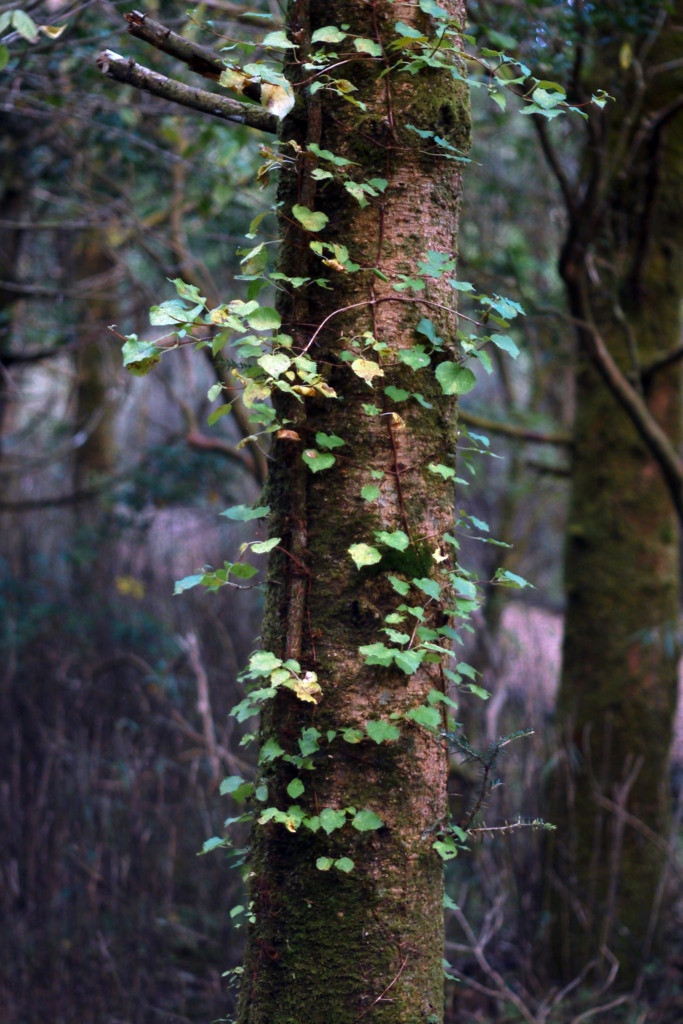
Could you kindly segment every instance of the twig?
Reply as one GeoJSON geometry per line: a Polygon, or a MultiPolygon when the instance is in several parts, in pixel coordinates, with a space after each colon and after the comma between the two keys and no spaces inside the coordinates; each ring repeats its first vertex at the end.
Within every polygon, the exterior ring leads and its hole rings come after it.
{"type": "Polygon", "coordinates": [[[110,78],[188,108],[226,120],[246,125],[273,135],[277,133],[278,118],[265,109],[256,105],[245,104],[210,92],[185,85],[123,57],[109,50],[104,50],[98,57],[96,62],[101,71],[110,78]]]}
{"type": "Polygon", "coordinates": [[[407,955],[403,960],[399,969],[396,975],[390,983],[378,997],[354,1020],[353,1024],[357,1024],[377,1003],[381,1001],[389,990],[395,985],[403,971],[408,961],[407,955]]]}

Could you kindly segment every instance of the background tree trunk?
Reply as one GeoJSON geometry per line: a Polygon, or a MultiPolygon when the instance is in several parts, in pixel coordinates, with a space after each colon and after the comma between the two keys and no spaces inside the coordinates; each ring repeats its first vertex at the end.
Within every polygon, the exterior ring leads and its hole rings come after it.
{"type": "MultiPolygon", "coordinates": [[[[680,305],[683,294],[683,167],[681,37],[667,23],[647,50],[644,96],[637,95],[636,76],[623,70],[613,84],[600,82],[617,97],[603,117],[601,147],[585,156],[596,181],[596,168],[616,167],[612,182],[571,225],[561,267],[573,315],[584,325],[579,330],[573,482],[566,552],[567,609],[561,685],[558,702],[558,731],[564,745],[552,818],[559,827],[556,852],[554,942],[565,975],[572,976],[586,961],[587,944],[593,956],[608,946],[620,962],[620,983],[630,984],[647,955],[657,914],[656,896],[664,862],[661,843],[667,839],[670,803],[667,768],[676,706],[679,598],[679,528],[667,486],[654,456],[607,387],[593,359],[597,334],[626,378],[632,382],[677,450],[681,442],[681,386],[680,359],[650,371],[657,359],[680,346],[680,305]]],[[[633,49],[636,61],[643,55],[644,35],[633,49]]]]}

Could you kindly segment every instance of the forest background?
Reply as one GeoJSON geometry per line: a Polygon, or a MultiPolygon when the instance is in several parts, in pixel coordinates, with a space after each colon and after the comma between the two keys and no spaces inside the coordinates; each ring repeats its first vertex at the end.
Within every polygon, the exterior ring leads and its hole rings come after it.
{"type": "MultiPolygon", "coordinates": [[[[169,278],[191,282],[215,304],[244,290],[245,227],[271,205],[268,140],[247,128],[188,113],[103,79],[92,58],[108,45],[165,70],[169,60],[123,35],[122,7],[97,3],[23,5],[34,21],[22,21],[12,6],[0,7],[7,64],[1,74],[0,356],[2,360],[1,699],[2,930],[1,1019],[9,1021],[201,1021],[229,1016],[233,1000],[222,975],[241,961],[242,932],[231,912],[241,901],[241,881],[217,853],[196,859],[205,841],[220,832],[231,803],[218,792],[221,778],[254,771],[230,710],[243,696],[238,678],[260,629],[260,592],[172,595],[173,583],[207,564],[218,565],[251,534],[217,515],[228,505],[256,501],[268,464],[242,413],[208,420],[217,366],[182,349],[153,376],[132,379],[121,370],[119,333],[150,337],[149,308],[171,295],[169,278]]],[[[473,140],[461,214],[459,278],[522,303],[527,316],[511,332],[522,354],[511,364],[494,348],[492,372],[480,367],[476,389],[461,401],[460,421],[485,443],[458,503],[510,549],[469,541],[468,563],[484,581],[501,565],[535,585],[519,593],[490,587],[467,656],[492,698],[464,697],[460,714],[472,746],[483,749],[518,729],[535,731],[512,745],[494,771],[505,783],[488,791],[476,823],[491,826],[544,816],[573,823],[566,809],[546,797],[561,728],[555,716],[566,593],[565,550],[572,476],[578,465],[611,504],[640,498],[644,486],[618,447],[622,437],[638,461],[627,415],[602,382],[575,384],[577,324],[596,323],[599,302],[581,309],[566,280],[572,221],[569,183],[583,179],[582,122],[564,117],[547,129],[491,96],[479,67],[483,88],[473,90],[473,140]],[[576,419],[577,396],[598,392],[600,407],[576,419]],[[611,452],[622,471],[617,480],[606,475],[611,452]],[[606,449],[589,452],[596,432],[607,436],[606,449]]],[[[602,974],[568,950],[571,991],[551,1005],[566,987],[538,954],[553,905],[548,893],[549,853],[544,836],[518,828],[485,836],[448,866],[449,891],[457,905],[447,920],[447,955],[460,982],[449,982],[447,1020],[570,1020],[613,1003],[641,1020],[679,1020],[683,1008],[678,961],[671,954],[680,926],[676,893],[678,794],[683,738],[679,729],[671,765],[648,736],[644,753],[667,811],[630,813],[641,865],[643,837],[657,850],[656,882],[620,960],[633,960],[627,1005],[611,971],[602,974]]],[[[648,563],[636,549],[619,548],[616,617],[630,621],[625,594],[630,592],[639,642],[669,673],[663,715],[672,720],[671,669],[677,650],[677,617],[651,599],[677,563],[676,500],[663,484],[665,511],[654,516],[652,491],[646,490],[643,521],[626,535],[637,540],[657,529],[667,548],[648,563]],[[643,613],[644,604],[657,606],[654,624],[643,613]]],[[[556,81],[573,73],[548,14],[564,6],[472,4],[472,31],[479,45],[516,55],[532,24],[556,81]]],[[[236,5],[212,2],[188,17],[171,4],[149,10],[168,26],[206,43],[224,37],[257,41],[281,17],[276,5],[246,15],[236,5]]],[[[615,93],[656,37],[658,4],[644,26],[628,4],[587,33],[621,70],[600,82],[599,58],[592,57],[593,86],[615,93]]],[[[481,792],[482,763],[455,757],[450,786],[457,819],[466,817],[481,792]]],[[[668,386],[679,388],[674,344],[657,341],[638,366],[638,395],[647,401],[662,358],[668,386]]],[[[602,791],[603,801],[627,804],[641,769],[638,749],[617,752],[626,774],[602,791]]],[[[572,636],[612,634],[594,607],[574,609],[572,636]]],[[[678,261],[667,294],[680,300],[678,261]]],[[[675,95],[659,101],[671,119],[678,110],[675,95]]],[[[608,564],[597,570],[593,551],[591,574],[612,581],[608,564]]]]}

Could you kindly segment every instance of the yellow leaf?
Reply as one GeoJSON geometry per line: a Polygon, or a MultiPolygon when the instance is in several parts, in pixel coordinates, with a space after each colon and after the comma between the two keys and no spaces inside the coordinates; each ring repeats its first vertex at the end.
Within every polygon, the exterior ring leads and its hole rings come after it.
{"type": "Polygon", "coordinates": [[[351,364],[351,368],[355,374],[365,381],[372,387],[372,380],[376,377],[384,376],[384,371],[376,362],[360,358],[355,360],[351,364]]]}
{"type": "Polygon", "coordinates": [[[60,26],[42,25],[38,27],[40,31],[49,38],[54,39],[59,38],[67,26],[65,25],[60,26]]]}

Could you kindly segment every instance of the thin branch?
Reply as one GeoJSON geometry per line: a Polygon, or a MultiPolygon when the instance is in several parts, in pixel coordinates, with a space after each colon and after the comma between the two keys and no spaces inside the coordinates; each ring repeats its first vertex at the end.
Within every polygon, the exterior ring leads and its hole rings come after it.
{"type": "Polygon", "coordinates": [[[218,57],[212,49],[192,41],[182,36],[138,11],[133,10],[125,15],[129,34],[182,61],[193,71],[210,79],[217,80],[226,67],[226,63],[218,57]]]}
{"type": "Polygon", "coordinates": [[[191,87],[146,68],[109,50],[104,50],[98,57],[96,63],[103,73],[116,81],[128,84],[179,105],[229,121],[241,124],[275,135],[277,131],[278,118],[260,106],[246,104],[203,90],[191,87]]]}
{"type": "Polygon", "coordinates": [[[501,422],[484,417],[459,408],[458,419],[466,425],[483,429],[509,437],[534,443],[538,443],[568,447],[572,445],[572,438],[569,433],[561,432],[547,432],[535,430],[520,425],[501,422]]]}
{"type": "Polygon", "coordinates": [[[556,150],[550,140],[547,120],[539,115],[533,115],[532,120],[546,161],[557,181],[563,196],[569,217],[574,218],[577,214],[577,206],[575,198],[576,188],[572,186],[563,168],[556,150]]]}

